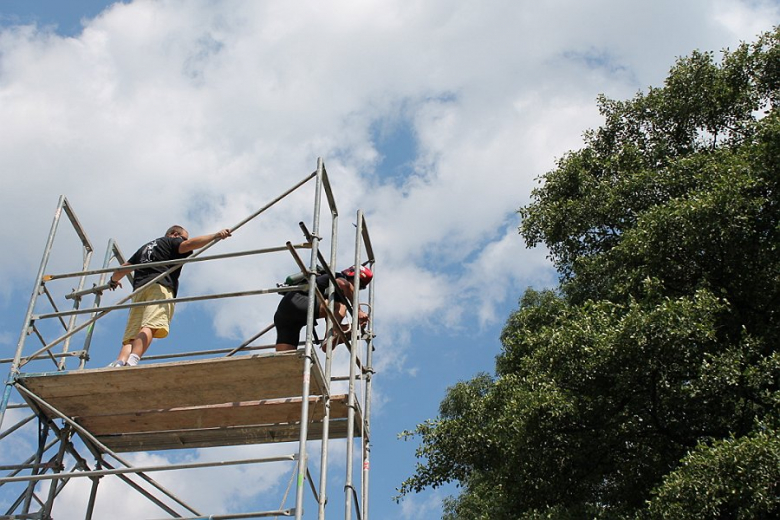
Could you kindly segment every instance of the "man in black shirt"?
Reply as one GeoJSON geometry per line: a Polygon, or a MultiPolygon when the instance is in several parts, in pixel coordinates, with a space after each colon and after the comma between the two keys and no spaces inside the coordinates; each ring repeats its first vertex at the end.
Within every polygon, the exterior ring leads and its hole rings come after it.
{"type": "MultiPolygon", "coordinates": [[[[274,323],[277,333],[276,352],[296,350],[300,339],[300,332],[306,323],[308,304],[308,291],[293,291],[285,294],[278,306],[274,318],[274,323]]],[[[354,293],[353,279],[355,271],[353,266],[341,272],[335,273],[336,283],[347,300],[351,301],[354,293]]],[[[346,301],[336,291],[334,310],[337,317],[341,320],[346,316],[346,301]]],[[[359,277],[360,290],[365,288],[374,276],[368,267],[360,266],[359,277]]],[[[329,277],[326,273],[315,278],[317,287],[324,296],[328,296],[327,290],[329,283],[329,277]]],[[[315,321],[325,316],[325,304],[315,305],[316,312],[315,321]]],[[[361,326],[367,322],[369,317],[364,311],[358,309],[358,318],[361,326]]]]}
{"type": "MultiPolygon", "coordinates": [[[[119,355],[109,366],[116,367],[136,365],[149,347],[153,338],[167,338],[175,304],[171,303],[142,306],[131,308],[119,355]]],[[[194,250],[202,247],[215,240],[223,239],[232,235],[229,229],[224,229],[212,234],[204,235],[190,239],[187,231],[182,226],[174,225],[169,228],[164,236],[153,240],[141,247],[123,266],[181,259],[190,256],[194,250]]],[[[139,302],[174,299],[177,295],[181,270],[180,266],[133,296],[132,302],[139,302]]],[[[169,264],[134,270],[133,291],[137,290],[170,268],[169,264]]],[[[120,269],[112,274],[110,281],[112,289],[121,286],[120,280],[132,270],[120,269]]]]}

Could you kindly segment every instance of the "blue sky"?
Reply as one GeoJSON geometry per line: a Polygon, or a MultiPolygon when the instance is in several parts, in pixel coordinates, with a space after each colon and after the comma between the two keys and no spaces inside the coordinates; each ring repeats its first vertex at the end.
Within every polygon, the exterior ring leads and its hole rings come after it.
{"type": "MultiPolygon", "coordinates": [[[[676,58],[697,49],[716,51],[752,38],[780,21],[778,1],[709,0],[641,2],[614,0],[579,2],[573,0],[472,2],[392,0],[314,2],[137,0],[130,2],[0,0],[0,216],[5,224],[0,231],[7,253],[0,258],[0,350],[12,356],[58,197],[66,194],[96,247],[95,268],[109,238],[116,238],[126,255],[176,221],[185,225],[193,235],[230,227],[311,172],[321,156],[331,176],[341,215],[342,265],[349,262],[355,210],[365,210],[377,258],[375,326],[377,337],[370,513],[375,520],[439,518],[442,498],[457,489],[430,490],[394,503],[395,488],[414,471],[416,441],[399,441],[396,435],[435,415],[446,388],[481,371],[492,371],[502,326],[525,289],[554,286],[556,277],[542,250],[527,250],[517,232],[517,208],[526,203],[538,177],[554,167],[556,158],[580,146],[582,132],[601,123],[594,102],[600,92],[620,100],[661,81],[676,58]]],[[[270,321],[278,297],[179,305],[169,338],[152,344],[150,354],[178,350],[195,343],[204,348],[234,346],[270,321]]],[[[289,259],[280,256],[259,262],[236,261],[225,267],[188,265],[182,277],[182,294],[193,295],[273,286],[292,270],[289,259]]],[[[216,509],[264,500],[245,491],[278,497],[290,474],[277,469],[266,473],[203,475],[170,482],[216,509]]],[[[222,252],[263,247],[301,238],[297,222],[311,220],[311,198],[300,195],[265,215],[219,246],[222,252]]],[[[92,363],[101,367],[113,359],[126,315],[118,313],[96,327],[92,363]]],[[[108,484],[102,491],[119,520],[138,518],[123,488],[108,484]]],[[[58,268],[75,271],[81,257],[65,244],[57,245],[58,268]]],[[[66,518],[80,491],[74,487],[57,499],[66,518]]],[[[138,461],[207,456],[199,453],[138,455],[138,461]]],[[[0,440],[0,460],[10,463],[20,446],[0,440]]],[[[331,490],[332,502],[340,503],[341,490],[331,490]]]]}
{"type": "Polygon", "coordinates": [[[82,30],[81,20],[94,18],[109,5],[116,2],[89,0],[70,0],[66,1],[48,0],[4,0],[0,6],[0,25],[5,26],[24,24],[36,24],[40,26],[54,25],[58,34],[65,36],[77,36],[82,30]]]}

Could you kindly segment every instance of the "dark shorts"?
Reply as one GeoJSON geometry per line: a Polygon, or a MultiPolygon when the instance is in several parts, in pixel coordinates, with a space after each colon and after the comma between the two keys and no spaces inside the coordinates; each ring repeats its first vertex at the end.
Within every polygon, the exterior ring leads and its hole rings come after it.
{"type": "Polygon", "coordinates": [[[274,323],[277,333],[276,344],[283,343],[297,346],[300,340],[300,333],[302,328],[306,326],[306,322],[308,305],[308,296],[297,292],[292,292],[285,294],[278,306],[274,316],[274,323]]]}

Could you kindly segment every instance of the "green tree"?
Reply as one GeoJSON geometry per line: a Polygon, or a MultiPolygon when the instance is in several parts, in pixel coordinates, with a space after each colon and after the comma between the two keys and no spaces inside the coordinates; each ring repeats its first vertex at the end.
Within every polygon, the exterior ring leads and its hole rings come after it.
{"type": "Polygon", "coordinates": [[[673,518],[677,520],[688,520],[718,518],[729,518],[749,520],[777,518],[780,505],[780,444],[771,429],[760,428],[755,433],[738,439],[733,438],[702,445],[685,458],[677,469],[665,478],[663,485],[654,492],[647,518],[673,518]]]}
{"type": "Polygon", "coordinates": [[[695,52],[677,61],[664,85],[625,101],[597,100],[605,123],[584,136],[584,148],[566,154],[533,192],[531,204],[523,208],[520,232],[529,246],[545,245],[562,278],[557,291],[527,291],[505,327],[494,376],[483,374],[449,388],[437,417],[402,435],[419,438],[417,471],[400,486],[401,495],[455,481],[464,489],[445,505],[447,519],[506,518],[773,518],[780,515],[780,351],[780,112],[780,33],[780,28],[723,54],[718,63],[712,53],[695,52]]]}

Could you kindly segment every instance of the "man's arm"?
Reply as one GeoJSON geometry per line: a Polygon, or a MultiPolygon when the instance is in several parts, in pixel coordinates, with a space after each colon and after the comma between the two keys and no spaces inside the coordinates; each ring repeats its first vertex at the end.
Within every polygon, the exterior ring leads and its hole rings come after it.
{"type": "Polygon", "coordinates": [[[344,294],[347,300],[351,303],[354,294],[353,289],[353,285],[347,279],[343,278],[336,278],[336,282],[339,287],[344,294]]]}
{"type": "Polygon", "coordinates": [[[215,240],[220,240],[231,236],[230,230],[226,228],[212,234],[203,235],[185,240],[179,246],[178,250],[180,254],[188,253],[204,246],[215,240]]]}
{"type": "MultiPolygon", "coordinates": [[[[354,287],[350,279],[341,278],[337,278],[337,283],[343,292],[348,301],[352,302],[352,300],[354,293],[354,287]]],[[[370,318],[368,314],[362,310],[358,309],[358,322],[361,327],[365,325],[370,318]]]]}
{"type": "MultiPolygon", "coordinates": [[[[113,272],[109,280],[110,289],[113,290],[117,287],[121,287],[121,279],[125,277],[129,273],[133,270],[131,269],[121,269],[121,268],[113,272]]],[[[121,266],[126,266],[133,265],[128,262],[124,262],[121,266]]]]}

